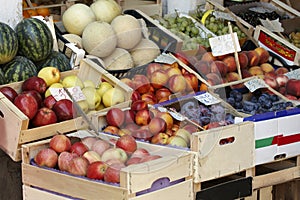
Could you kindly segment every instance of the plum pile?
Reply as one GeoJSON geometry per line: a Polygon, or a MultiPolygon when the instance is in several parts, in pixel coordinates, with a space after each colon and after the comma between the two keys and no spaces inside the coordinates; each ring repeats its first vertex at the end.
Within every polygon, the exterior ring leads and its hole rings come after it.
{"type": "Polygon", "coordinates": [[[251,115],[264,113],[268,112],[285,110],[288,108],[293,106],[292,102],[286,101],[280,101],[279,97],[276,95],[271,94],[267,93],[264,93],[260,90],[253,92],[251,98],[248,100],[243,100],[243,95],[240,91],[236,90],[231,90],[227,99],[227,102],[237,110],[251,115]]]}
{"type": "Polygon", "coordinates": [[[183,115],[187,117],[191,120],[197,123],[202,126],[217,126],[215,127],[228,125],[234,123],[234,117],[231,113],[227,113],[225,108],[220,103],[209,106],[199,103],[195,101],[190,101],[181,105],[180,112],[183,115]]]}

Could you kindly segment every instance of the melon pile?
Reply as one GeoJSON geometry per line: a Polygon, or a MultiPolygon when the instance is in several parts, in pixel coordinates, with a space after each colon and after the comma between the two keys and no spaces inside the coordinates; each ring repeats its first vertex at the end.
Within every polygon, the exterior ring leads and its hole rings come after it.
{"type": "Polygon", "coordinates": [[[143,35],[143,27],[140,21],[133,16],[128,14],[122,14],[122,8],[113,0],[97,0],[89,6],[81,3],[74,4],[65,11],[62,18],[63,25],[69,34],[63,36],[70,39],[69,41],[77,44],[83,48],[87,53],[88,55],[97,57],[103,64],[105,69],[110,70],[117,70],[128,69],[146,64],[154,60],[160,53],[159,47],[151,40],[147,39],[148,37],[143,35]]]}

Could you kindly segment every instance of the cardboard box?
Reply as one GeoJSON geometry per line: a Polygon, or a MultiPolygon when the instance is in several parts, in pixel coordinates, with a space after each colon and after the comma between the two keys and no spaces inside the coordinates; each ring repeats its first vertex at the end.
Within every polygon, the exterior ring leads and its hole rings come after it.
{"type": "MultiPolygon", "coordinates": [[[[161,146],[156,146],[142,142],[138,142],[138,146],[146,149],[151,153],[161,155],[162,158],[143,163],[128,166],[122,169],[120,173],[120,184],[111,184],[101,181],[92,180],[85,177],[80,177],[68,174],[67,172],[62,172],[58,170],[41,167],[31,164],[31,160],[39,150],[48,146],[50,139],[22,145],[22,172],[23,184],[27,187],[33,187],[57,194],[66,195],[72,198],[81,199],[101,199],[105,200],[133,199],[131,200],[145,199],[154,200],[158,197],[168,200],[175,199],[190,200],[194,199],[193,187],[192,180],[194,156],[192,152],[161,146]],[[156,182],[160,183],[156,189],[151,185],[156,182]]],[[[81,137],[90,136],[91,134],[84,130],[78,132],[74,132],[72,136],[77,136],[81,137]]],[[[113,136],[106,136],[109,138],[117,138],[113,136]]]]}
{"type": "MultiPolygon", "coordinates": [[[[83,118],[79,117],[74,119],[61,122],[40,127],[32,128],[29,127],[29,118],[23,113],[11,102],[0,92],[0,109],[2,116],[0,119],[0,126],[3,128],[0,134],[1,138],[0,143],[0,148],[4,151],[15,161],[21,161],[21,145],[27,143],[49,137],[58,133],[65,133],[79,129],[88,127],[83,118]]],[[[77,76],[83,80],[92,80],[97,86],[100,82],[101,78],[107,81],[124,92],[125,96],[125,102],[120,104],[116,105],[122,107],[130,105],[130,98],[132,93],[132,89],[118,79],[107,72],[99,66],[92,61],[85,59],[81,61],[80,70],[73,70],[61,73],[61,76],[64,77],[71,74],[77,74],[77,76]]],[[[21,92],[21,86],[22,82],[17,82],[6,85],[13,87],[17,92],[21,92]]]]}

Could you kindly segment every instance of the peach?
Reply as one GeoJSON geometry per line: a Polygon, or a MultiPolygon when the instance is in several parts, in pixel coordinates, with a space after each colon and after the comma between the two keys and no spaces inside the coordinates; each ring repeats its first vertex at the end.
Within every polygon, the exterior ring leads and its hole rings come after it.
{"type": "Polygon", "coordinates": [[[167,73],[166,74],[165,70],[159,69],[155,71],[150,75],[150,82],[152,86],[156,89],[157,89],[161,88],[167,84],[169,77],[167,73]]]}
{"type": "Polygon", "coordinates": [[[148,125],[151,119],[150,111],[146,109],[142,110],[140,110],[136,113],[135,118],[135,122],[136,124],[141,126],[146,125],[148,125]]]}
{"type": "Polygon", "coordinates": [[[259,57],[259,64],[265,63],[268,62],[270,55],[269,53],[265,48],[261,47],[256,47],[254,50],[258,53],[259,57]]]}
{"type": "Polygon", "coordinates": [[[124,83],[133,89],[135,89],[135,85],[133,81],[131,79],[127,78],[121,78],[120,81],[124,83]]]}
{"type": "Polygon", "coordinates": [[[188,74],[184,74],[183,76],[185,77],[187,85],[186,89],[189,91],[192,91],[197,92],[198,90],[198,83],[199,83],[198,79],[195,74],[190,73],[188,74]]]}
{"type": "Polygon", "coordinates": [[[242,77],[243,78],[247,78],[253,76],[248,70],[249,69],[241,69],[242,77]]]}
{"type": "Polygon", "coordinates": [[[248,65],[249,67],[256,66],[259,64],[259,54],[254,50],[248,50],[250,51],[245,51],[246,54],[248,58],[248,65]]]}
{"type": "Polygon", "coordinates": [[[162,65],[159,63],[150,63],[147,65],[146,76],[149,78],[153,72],[157,70],[162,68],[162,65]]]}
{"type": "Polygon", "coordinates": [[[265,74],[264,73],[260,66],[252,66],[254,67],[250,67],[248,71],[250,71],[248,72],[254,76],[261,75],[265,74]]]}
{"type": "Polygon", "coordinates": [[[240,78],[239,74],[236,72],[229,72],[226,76],[227,83],[228,82],[238,81],[240,78]]]}
{"type": "Polygon", "coordinates": [[[167,98],[168,99],[171,94],[172,94],[170,90],[167,88],[161,88],[157,90],[156,89],[155,94],[157,101],[159,101],[164,98],[167,98]]]}
{"type": "Polygon", "coordinates": [[[206,76],[207,79],[210,80],[212,85],[215,85],[222,84],[222,82],[223,82],[221,77],[219,77],[221,76],[215,73],[208,73],[206,76]]]}
{"type": "Polygon", "coordinates": [[[143,100],[148,104],[153,105],[157,103],[157,100],[155,94],[152,92],[148,92],[150,93],[146,93],[142,94],[141,99],[142,100],[143,100]]]}
{"type": "Polygon", "coordinates": [[[183,75],[174,75],[170,77],[168,82],[168,86],[171,92],[175,93],[179,92],[183,92],[186,88],[187,82],[183,75]]]}
{"type": "Polygon", "coordinates": [[[234,56],[230,55],[228,56],[227,56],[222,60],[227,66],[227,71],[230,72],[235,72],[237,69],[237,67],[234,56]]]}
{"type": "Polygon", "coordinates": [[[269,63],[262,63],[260,66],[264,73],[272,72],[275,71],[275,70],[271,64],[269,63]]]}
{"type": "Polygon", "coordinates": [[[269,77],[264,77],[264,80],[266,84],[270,86],[270,87],[274,89],[278,89],[278,84],[275,78],[269,77]]]}
{"type": "Polygon", "coordinates": [[[243,69],[248,67],[248,58],[245,52],[241,51],[243,52],[239,52],[238,55],[238,57],[240,65],[240,68],[243,69]]]}
{"type": "Polygon", "coordinates": [[[218,60],[214,61],[211,64],[211,72],[214,73],[218,73],[223,77],[225,77],[227,73],[227,66],[225,62],[218,60]]]}
{"type": "Polygon", "coordinates": [[[153,118],[152,118],[148,125],[149,131],[154,135],[161,132],[165,132],[167,125],[164,119],[163,119],[159,117],[155,117],[153,118]]]}
{"type": "Polygon", "coordinates": [[[157,117],[159,117],[165,120],[167,127],[167,129],[171,129],[173,127],[174,121],[172,116],[167,112],[159,112],[157,115],[157,117]]]}
{"type": "Polygon", "coordinates": [[[203,61],[212,62],[210,61],[215,61],[217,58],[211,54],[213,53],[211,52],[206,52],[202,55],[201,60],[203,61]]]}
{"type": "Polygon", "coordinates": [[[177,74],[181,75],[182,74],[181,70],[177,67],[172,67],[166,70],[166,75],[167,73],[168,77],[172,77],[170,76],[177,74]]]}
{"type": "Polygon", "coordinates": [[[136,90],[141,94],[149,92],[151,86],[150,83],[149,79],[144,75],[140,74],[135,74],[133,77],[132,81],[134,82],[135,86],[135,90],[136,90]]]}
{"type": "Polygon", "coordinates": [[[210,67],[209,62],[205,61],[199,61],[195,63],[194,68],[195,66],[195,71],[199,72],[198,73],[202,75],[206,75],[206,74],[210,73],[210,67]]]}
{"type": "Polygon", "coordinates": [[[284,74],[290,71],[285,67],[280,67],[276,69],[275,72],[277,74],[284,74]]]}

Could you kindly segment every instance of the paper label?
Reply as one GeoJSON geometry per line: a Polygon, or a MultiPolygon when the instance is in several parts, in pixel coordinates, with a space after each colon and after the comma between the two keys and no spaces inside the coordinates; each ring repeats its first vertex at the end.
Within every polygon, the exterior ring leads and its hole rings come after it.
{"type": "Polygon", "coordinates": [[[72,53],[73,51],[70,61],[71,59],[71,65],[73,62],[75,66],[79,65],[81,60],[83,59],[85,55],[85,51],[84,50],[79,48],[73,43],[67,43],[66,46],[72,50],[72,53]]]}
{"type": "Polygon", "coordinates": [[[220,102],[221,101],[209,93],[205,93],[201,94],[193,97],[202,103],[206,105],[211,105],[216,104],[220,102]]]}
{"type": "Polygon", "coordinates": [[[252,7],[250,8],[249,9],[249,10],[254,12],[261,13],[268,13],[273,12],[271,10],[263,7],[252,7]]]}
{"type": "Polygon", "coordinates": [[[267,88],[267,86],[263,80],[258,78],[254,79],[253,79],[246,82],[243,84],[250,90],[248,91],[253,92],[258,89],[263,88],[267,88]]]}
{"type": "Polygon", "coordinates": [[[219,56],[235,52],[235,49],[237,52],[241,51],[241,50],[238,38],[236,32],[233,33],[233,37],[232,39],[232,35],[230,34],[223,35],[210,38],[209,37],[209,42],[211,47],[213,56],[219,56]],[[235,46],[234,44],[235,42],[235,46]],[[236,46],[236,50],[235,48],[236,46]],[[234,41],[233,39],[234,38],[234,41]]]}
{"type": "Polygon", "coordinates": [[[235,19],[228,13],[218,11],[214,11],[213,14],[216,18],[224,19],[230,21],[235,21],[235,19]]]}
{"type": "Polygon", "coordinates": [[[185,117],[179,113],[174,112],[170,111],[167,112],[175,119],[179,121],[184,121],[185,119],[185,117]]]}
{"type": "Polygon", "coordinates": [[[296,70],[291,71],[284,74],[285,75],[290,79],[295,79],[300,80],[300,69],[296,69],[296,70]]]}
{"type": "Polygon", "coordinates": [[[280,24],[279,19],[274,20],[270,20],[267,18],[266,20],[260,19],[261,22],[263,26],[269,30],[269,31],[274,32],[283,32],[284,30],[281,23],[280,24]]]}
{"type": "MultiPolygon", "coordinates": [[[[72,100],[68,95],[64,89],[65,88],[49,88],[51,95],[56,99],[54,100],[58,101],[62,99],[67,99],[72,100]]],[[[72,96],[74,100],[78,102],[79,101],[84,100],[86,99],[84,94],[82,92],[79,86],[74,86],[76,87],[67,88],[67,89],[72,96]]]]}
{"type": "Polygon", "coordinates": [[[176,62],[176,59],[171,56],[171,55],[164,53],[163,53],[159,55],[154,61],[159,63],[172,64],[176,62]]]}

